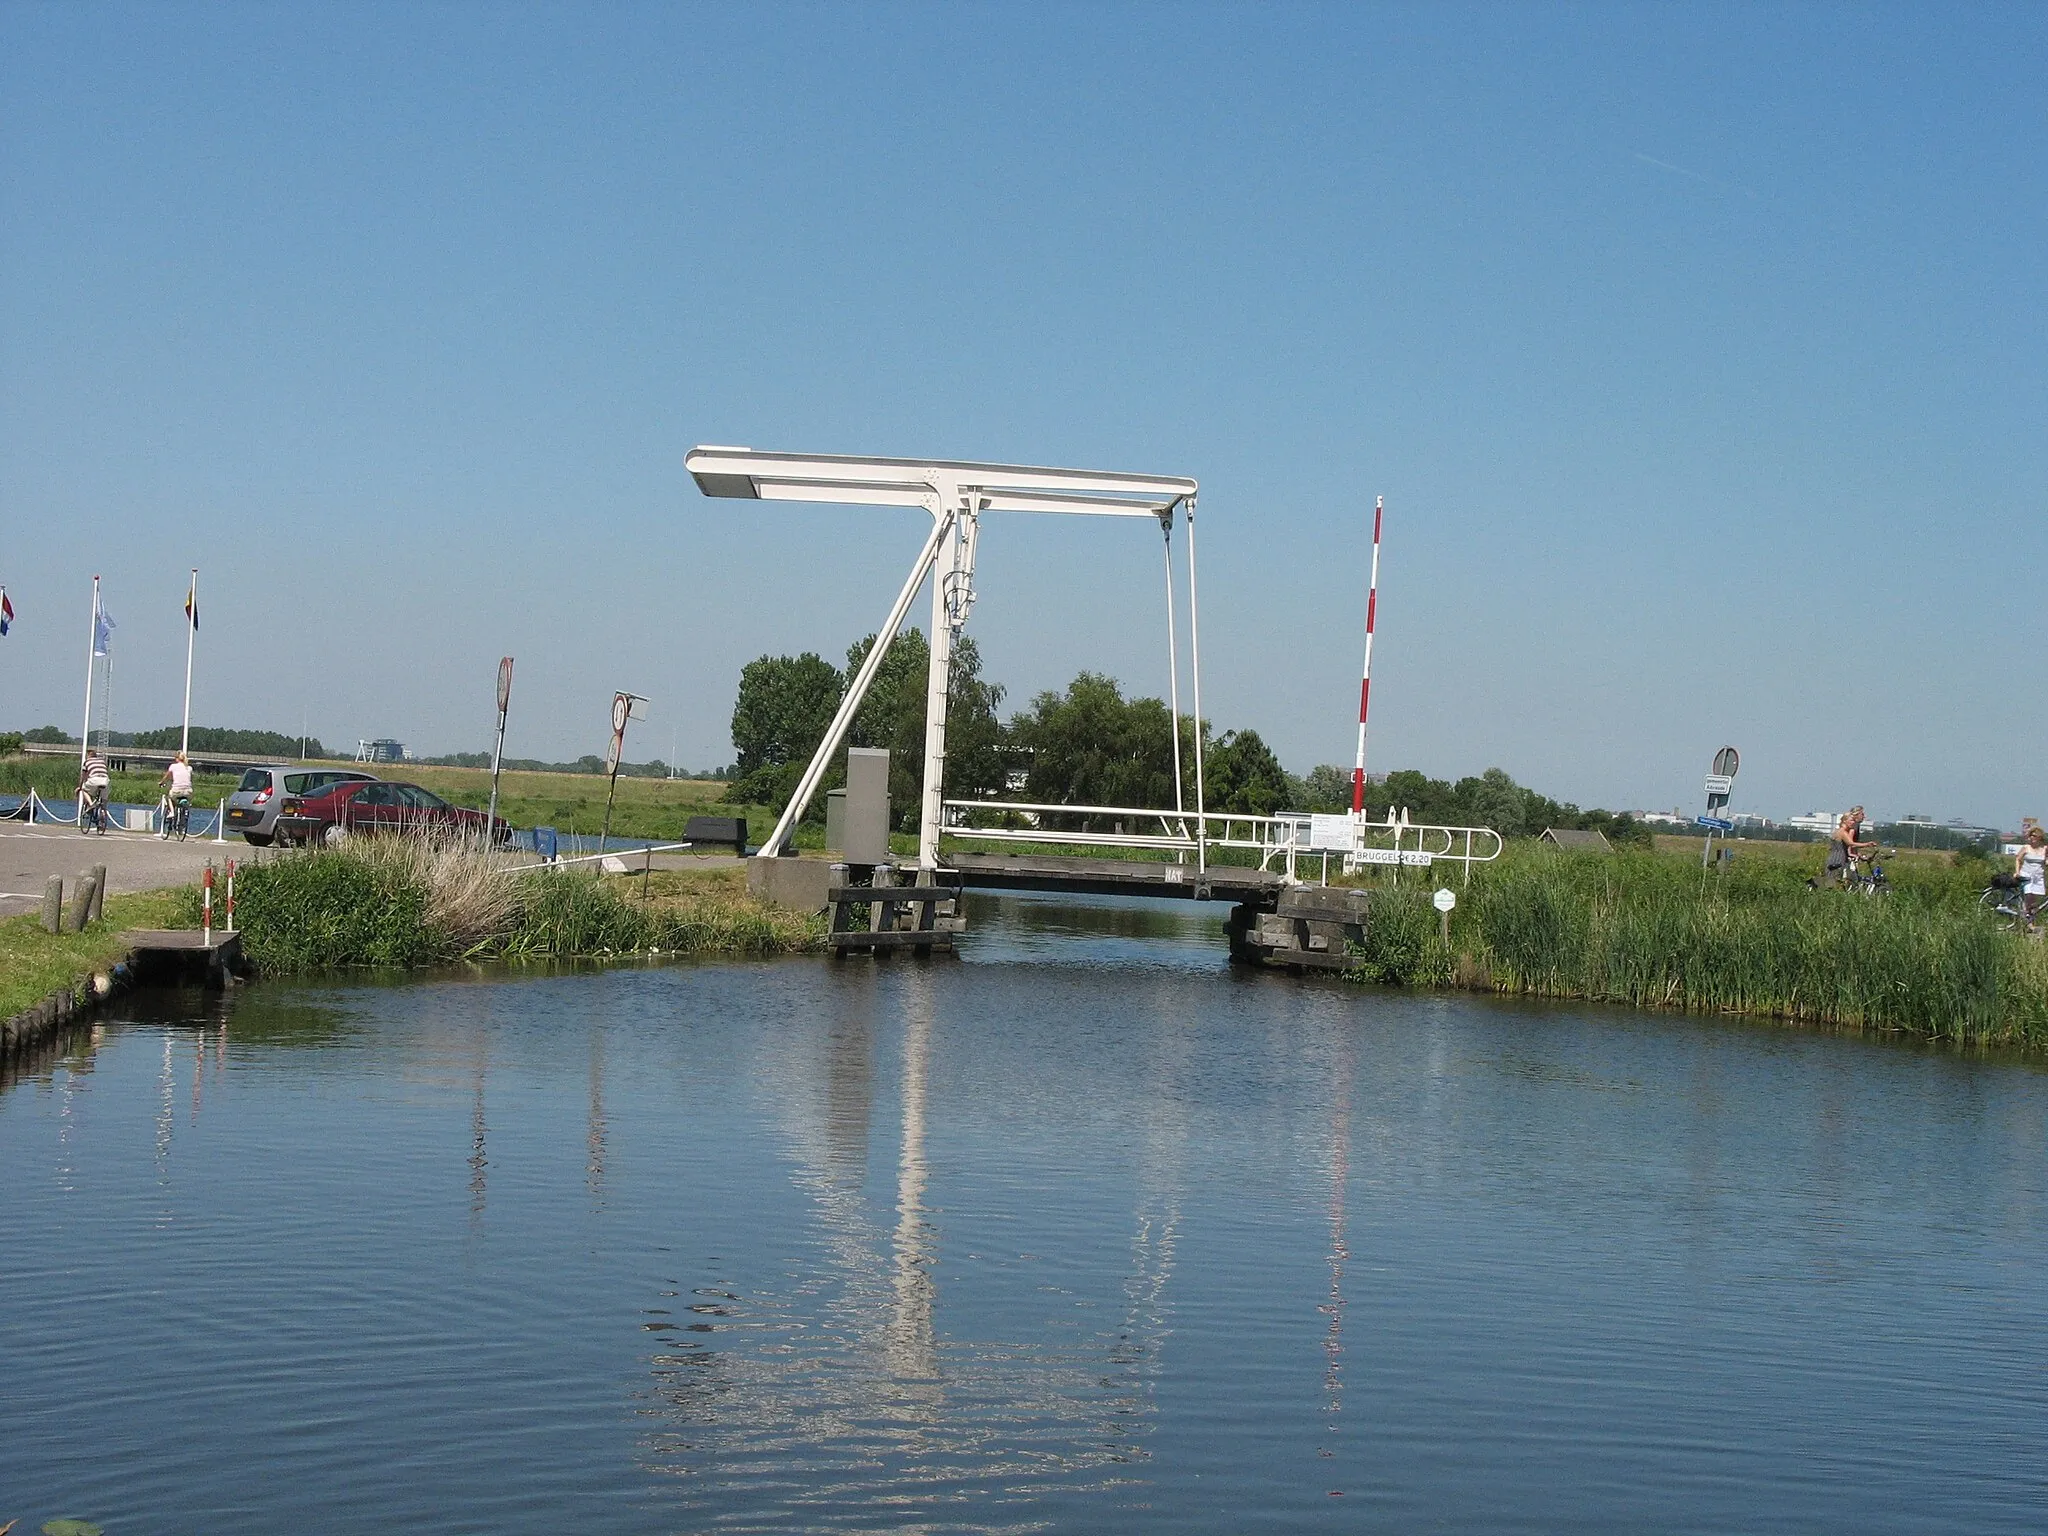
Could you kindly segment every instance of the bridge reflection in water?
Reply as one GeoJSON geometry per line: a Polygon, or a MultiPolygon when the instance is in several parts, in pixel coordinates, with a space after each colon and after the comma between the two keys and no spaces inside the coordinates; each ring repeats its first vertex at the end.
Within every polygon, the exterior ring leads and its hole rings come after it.
{"type": "MultiPolygon", "coordinates": [[[[1130,1106],[1136,1194],[1113,1315],[1089,1326],[1102,1298],[1042,1254],[957,1253],[978,1275],[956,1274],[952,1328],[938,1323],[946,1266],[944,1212],[931,1206],[935,1142],[947,1138],[937,1076],[974,1071],[963,1052],[945,1055],[930,970],[923,967],[835,969],[830,1030],[778,1040],[782,1059],[767,1070],[791,1180],[804,1192],[816,1224],[815,1250],[792,1234],[786,1289],[766,1295],[731,1284],[670,1288],[647,1309],[663,1345],[648,1358],[661,1422],[643,1444],[650,1469],[710,1479],[723,1509],[754,1494],[774,1502],[803,1485],[802,1500],[886,1508],[899,1499],[1015,1497],[1127,1483],[1159,1409],[1155,1394],[1171,1332],[1173,1280],[1185,1192],[1191,1041],[1162,1013],[1143,1030],[1147,1092],[1130,1106]],[[1043,1324],[991,1299],[984,1265],[1034,1289],[1053,1324],[1023,1333],[976,1334],[976,1321],[991,1316],[1043,1324]]],[[[1057,1191],[1039,1187],[1018,1197],[1057,1201],[1057,1191]]]]}

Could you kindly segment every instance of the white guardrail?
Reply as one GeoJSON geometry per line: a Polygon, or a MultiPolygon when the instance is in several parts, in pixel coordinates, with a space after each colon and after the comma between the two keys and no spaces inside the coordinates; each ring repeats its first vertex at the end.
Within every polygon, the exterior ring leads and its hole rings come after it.
{"type": "Polygon", "coordinates": [[[1467,878],[1472,865],[1498,859],[1504,842],[1494,829],[1411,823],[1402,812],[1380,823],[1339,815],[1289,813],[1275,816],[1165,811],[1155,809],[946,799],[943,835],[947,839],[1153,850],[1193,855],[1205,867],[1209,849],[1230,849],[1257,852],[1261,869],[1279,868],[1291,882],[1302,879],[1301,866],[1313,863],[1326,881],[1333,857],[1347,874],[1367,867],[1428,867],[1440,862],[1458,862],[1467,878]],[[1115,824],[1110,831],[1070,830],[1047,825],[1048,818],[1082,818],[1115,824]]]}

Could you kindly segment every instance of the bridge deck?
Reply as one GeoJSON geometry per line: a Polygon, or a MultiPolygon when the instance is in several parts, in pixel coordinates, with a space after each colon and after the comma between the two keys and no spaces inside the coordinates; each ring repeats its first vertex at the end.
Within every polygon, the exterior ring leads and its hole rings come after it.
{"type": "Polygon", "coordinates": [[[1238,902],[1270,903],[1286,885],[1281,874],[1242,867],[1213,865],[1199,875],[1193,865],[1117,859],[1101,859],[1033,854],[991,854],[956,852],[942,855],[945,865],[958,872],[967,888],[1060,891],[1089,894],[1132,895],[1238,902]]]}

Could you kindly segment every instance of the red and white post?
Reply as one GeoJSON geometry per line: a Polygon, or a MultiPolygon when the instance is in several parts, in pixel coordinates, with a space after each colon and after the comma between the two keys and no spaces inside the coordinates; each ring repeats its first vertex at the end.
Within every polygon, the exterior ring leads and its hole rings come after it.
{"type": "Polygon", "coordinates": [[[1371,663],[1376,614],[1377,578],[1380,552],[1383,497],[1376,497],[1374,513],[1369,588],[1355,766],[1353,815],[1355,820],[1362,822],[1364,813],[1367,731],[1371,663]]]}
{"type": "Polygon", "coordinates": [[[226,883],[225,898],[225,931],[231,933],[235,931],[235,892],[236,860],[228,859],[225,868],[226,883]]]}
{"type": "Polygon", "coordinates": [[[202,943],[210,949],[212,941],[212,927],[213,897],[215,885],[215,869],[210,860],[205,867],[202,882],[202,943]]]}

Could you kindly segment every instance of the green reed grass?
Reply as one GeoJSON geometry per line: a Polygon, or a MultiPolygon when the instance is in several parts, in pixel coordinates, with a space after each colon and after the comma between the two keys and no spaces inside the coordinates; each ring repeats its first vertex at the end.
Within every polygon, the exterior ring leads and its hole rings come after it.
{"type": "Polygon", "coordinates": [[[1950,1042],[2048,1044],[2048,965],[2042,947],[1997,928],[1975,904],[1988,868],[1973,862],[1926,863],[1894,871],[1895,890],[1878,898],[1808,889],[1806,861],[1752,860],[1704,877],[1697,863],[1663,854],[1575,855],[1517,848],[1462,889],[1449,949],[1444,948],[1426,892],[1414,883],[1376,888],[1359,970],[1370,979],[1422,986],[1481,976],[1499,991],[1782,1018],[1830,1026],[1908,1033],[1950,1042]]]}
{"type": "MultiPolygon", "coordinates": [[[[261,970],[272,972],[359,966],[413,967],[462,959],[569,959],[658,952],[762,955],[807,949],[818,943],[819,920],[753,901],[730,869],[703,876],[659,875],[650,884],[652,899],[638,899],[639,885],[566,870],[507,872],[471,847],[423,842],[357,839],[340,846],[283,855],[244,865],[237,880],[237,919],[247,956],[261,970]]],[[[181,918],[198,923],[198,893],[185,892],[181,918]]]]}

